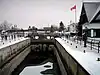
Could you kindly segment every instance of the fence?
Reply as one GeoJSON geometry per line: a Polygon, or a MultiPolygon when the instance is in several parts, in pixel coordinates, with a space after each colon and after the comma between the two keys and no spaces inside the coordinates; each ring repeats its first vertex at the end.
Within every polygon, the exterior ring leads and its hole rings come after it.
{"type": "Polygon", "coordinates": [[[92,39],[88,39],[87,42],[89,45],[88,45],[91,49],[92,50],[93,49],[98,50],[98,54],[100,50],[99,47],[100,49],[100,40],[92,39]]]}
{"type": "MultiPolygon", "coordinates": [[[[86,42],[86,44],[89,48],[90,47],[91,50],[95,49],[96,51],[97,49],[99,54],[100,50],[100,40],[92,39],[88,38],[86,42]]],[[[71,39],[69,40],[76,42],[77,44],[84,45],[84,40],[83,42],[82,37],[76,37],[78,36],[74,37],[70,37],[67,39],[71,39]]]]}

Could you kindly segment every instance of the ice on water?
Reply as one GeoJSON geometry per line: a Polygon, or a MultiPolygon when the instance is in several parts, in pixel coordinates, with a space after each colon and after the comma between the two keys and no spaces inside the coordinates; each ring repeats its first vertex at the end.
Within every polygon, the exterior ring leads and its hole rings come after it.
{"type": "Polygon", "coordinates": [[[49,62],[47,62],[47,63],[42,65],[36,66],[29,66],[25,67],[21,73],[18,75],[44,75],[39,72],[44,71],[48,69],[53,69],[53,63],[49,62]],[[43,67],[46,65],[50,65],[52,67],[46,68],[48,67],[43,67]]]}

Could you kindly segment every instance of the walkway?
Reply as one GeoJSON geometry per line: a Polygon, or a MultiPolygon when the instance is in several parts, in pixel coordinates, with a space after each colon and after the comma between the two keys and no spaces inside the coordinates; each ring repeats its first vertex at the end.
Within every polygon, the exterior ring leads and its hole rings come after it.
{"type": "Polygon", "coordinates": [[[56,38],[56,39],[65,49],[72,57],[73,55],[73,57],[85,70],[89,73],[91,74],[89,75],[100,75],[100,61],[96,61],[98,60],[99,57],[100,59],[100,53],[96,53],[98,52],[94,50],[90,50],[90,47],[85,47],[87,48],[83,47],[84,46],[79,44],[81,43],[78,44],[72,41],[65,38],[61,39],[63,38],[56,38]]]}
{"type": "Polygon", "coordinates": [[[24,37],[17,37],[14,39],[10,39],[8,38],[7,40],[3,39],[2,41],[0,37],[0,47],[3,46],[8,45],[6,44],[10,44],[14,42],[21,41],[19,40],[24,39],[24,37]]]}

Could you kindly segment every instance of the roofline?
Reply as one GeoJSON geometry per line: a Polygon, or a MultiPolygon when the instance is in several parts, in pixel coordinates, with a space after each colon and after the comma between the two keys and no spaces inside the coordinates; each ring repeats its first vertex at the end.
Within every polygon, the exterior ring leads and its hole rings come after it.
{"type": "Polygon", "coordinates": [[[83,3],[100,3],[100,1],[83,1],[83,3]]]}

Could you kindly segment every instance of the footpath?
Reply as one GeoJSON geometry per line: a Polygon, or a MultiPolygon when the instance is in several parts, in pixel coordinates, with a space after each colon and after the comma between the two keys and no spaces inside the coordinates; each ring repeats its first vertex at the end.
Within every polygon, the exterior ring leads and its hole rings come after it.
{"type": "Polygon", "coordinates": [[[91,51],[91,48],[87,46],[88,47],[84,47],[83,45],[83,41],[80,46],[80,43],[75,42],[65,38],[56,38],[56,39],[65,49],[71,56],[73,56],[76,61],[81,65],[82,65],[82,66],[86,71],[92,75],[100,75],[100,53],[96,52],[98,51],[93,49],[91,51]]]}

